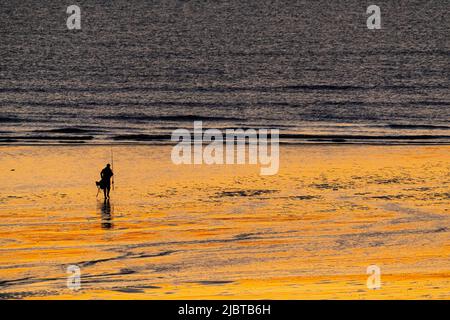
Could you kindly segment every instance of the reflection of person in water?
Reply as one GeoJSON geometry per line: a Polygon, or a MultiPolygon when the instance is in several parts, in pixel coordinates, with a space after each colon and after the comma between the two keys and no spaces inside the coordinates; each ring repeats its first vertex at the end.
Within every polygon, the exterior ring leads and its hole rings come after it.
{"type": "Polygon", "coordinates": [[[101,227],[104,229],[110,229],[113,227],[111,209],[111,205],[109,200],[105,199],[105,201],[99,205],[99,207],[101,215],[101,227]]]}
{"type": "Polygon", "coordinates": [[[107,163],[107,166],[102,170],[100,174],[101,178],[99,185],[102,190],[104,191],[104,195],[105,199],[109,199],[110,198],[111,180],[114,174],[111,169],[111,165],[107,163]]]}

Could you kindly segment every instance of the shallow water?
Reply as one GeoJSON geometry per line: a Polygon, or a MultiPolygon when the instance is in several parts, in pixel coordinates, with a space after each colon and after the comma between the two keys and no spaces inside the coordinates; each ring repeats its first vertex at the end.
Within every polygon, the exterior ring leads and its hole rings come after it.
{"type": "Polygon", "coordinates": [[[0,297],[7,298],[137,298],[155,299],[250,298],[307,299],[311,298],[406,299],[424,298],[449,299],[449,282],[450,266],[448,258],[450,224],[449,215],[449,148],[432,146],[310,146],[282,147],[280,173],[275,176],[260,176],[258,167],[249,165],[199,166],[175,166],[170,161],[170,148],[166,146],[140,146],[114,147],[116,179],[111,201],[105,204],[100,196],[96,200],[94,180],[98,177],[98,163],[108,162],[110,149],[102,146],[35,147],[0,147],[0,297]],[[374,263],[382,269],[382,290],[367,290],[366,268],[374,263]],[[81,267],[81,290],[74,292],[66,287],[67,276],[66,269],[70,264],[81,267]]]}

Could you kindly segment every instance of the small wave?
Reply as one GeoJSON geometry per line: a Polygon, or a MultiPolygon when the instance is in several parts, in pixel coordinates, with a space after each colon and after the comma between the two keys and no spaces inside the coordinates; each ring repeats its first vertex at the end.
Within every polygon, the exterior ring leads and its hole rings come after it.
{"type": "Polygon", "coordinates": [[[119,114],[117,115],[99,116],[98,118],[107,120],[132,121],[166,121],[181,122],[204,121],[210,121],[214,122],[227,121],[245,121],[245,119],[238,118],[232,117],[211,117],[207,116],[187,115],[162,116],[151,116],[143,114],[119,114]]]}
{"type": "Polygon", "coordinates": [[[2,137],[0,138],[0,142],[13,141],[41,141],[39,140],[46,141],[50,140],[63,141],[77,140],[80,141],[92,140],[95,138],[92,136],[63,136],[57,135],[59,136],[45,136],[40,135],[36,136],[16,136],[2,137]]]}
{"type": "Polygon", "coordinates": [[[411,124],[389,124],[386,126],[392,129],[414,129],[435,130],[450,129],[450,126],[440,125],[429,125],[411,124]]]}
{"type": "Polygon", "coordinates": [[[0,92],[5,93],[47,93],[70,92],[92,93],[145,92],[171,92],[186,93],[209,92],[216,93],[239,92],[270,92],[299,91],[340,91],[383,90],[403,90],[426,89],[449,89],[448,85],[442,83],[425,85],[407,85],[403,84],[387,85],[361,85],[325,83],[321,84],[316,84],[294,83],[290,84],[277,86],[258,85],[260,86],[231,86],[227,85],[211,86],[176,86],[168,84],[158,85],[123,85],[101,86],[82,86],[78,87],[60,86],[43,86],[39,87],[35,86],[27,87],[6,87],[0,88],[0,92]]]}
{"type": "Polygon", "coordinates": [[[70,134],[75,134],[92,133],[99,132],[102,130],[92,129],[85,129],[74,127],[70,127],[66,128],[60,128],[45,130],[36,130],[32,132],[39,133],[51,133],[70,134]]]}
{"type": "Polygon", "coordinates": [[[296,90],[305,91],[318,91],[364,90],[376,88],[372,86],[338,85],[334,84],[291,84],[293,85],[277,86],[212,86],[208,87],[204,86],[190,86],[182,87],[166,85],[158,86],[136,86],[92,87],[67,87],[63,86],[59,87],[36,87],[22,88],[16,87],[4,88],[0,88],[0,92],[9,93],[7,92],[20,93],[51,93],[64,91],[65,92],[143,92],[141,91],[150,92],[212,92],[216,93],[237,92],[279,92],[296,90]]]}
{"type": "Polygon", "coordinates": [[[168,135],[158,135],[138,134],[131,134],[127,135],[117,135],[110,138],[116,141],[161,141],[170,140],[172,136],[168,135]]]}
{"type": "Polygon", "coordinates": [[[381,106],[450,106],[450,102],[446,101],[399,101],[397,102],[380,100],[382,101],[363,101],[346,100],[342,101],[319,101],[314,104],[326,106],[349,106],[347,107],[356,106],[378,107],[381,106]]]}
{"type": "Polygon", "coordinates": [[[0,117],[0,123],[16,123],[21,122],[24,120],[16,117],[0,117]]]}
{"type": "Polygon", "coordinates": [[[341,141],[343,142],[349,140],[436,140],[449,139],[450,141],[450,136],[446,135],[326,135],[304,134],[280,134],[280,139],[291,139],[300,140],[313,139],[319,141],[322,139],[330,141],[341,141]]]}
{"type": "Polygon", "coordinates": [[[0,138],[0,143],[17,143],[20,141],[18,140],[9,138],[3,139],[5,138],[0,138]]]}

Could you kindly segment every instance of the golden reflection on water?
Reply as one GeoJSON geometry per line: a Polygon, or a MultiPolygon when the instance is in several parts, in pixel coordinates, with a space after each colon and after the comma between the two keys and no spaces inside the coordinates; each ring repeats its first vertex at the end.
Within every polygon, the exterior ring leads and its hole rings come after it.
{"type": "Polygon", "coordinates": [[[280,173],[275,176],[260,176],[258,166],[176,166],[170,163],[170,147],[115,147],[115,188],[108,203],[96,197],[95,181],[100,170],[109,159],[110,148],[85,146],[59,147],[0,147],[0,298],[117,298],[162,299],[253,298],[406,299],[426,298],[449,299],[450,267],[448,257],[450,253],[450,148],[445,146],[285,146],[281,148],[280,173]],[[79,265],[82,273],[81,290],[75,293],[66,288],[66,268],[70,265],[79,265]],[[373,264],[381,267],[382,289],[373,291],[366,288],[366,267],[373,264]]]}

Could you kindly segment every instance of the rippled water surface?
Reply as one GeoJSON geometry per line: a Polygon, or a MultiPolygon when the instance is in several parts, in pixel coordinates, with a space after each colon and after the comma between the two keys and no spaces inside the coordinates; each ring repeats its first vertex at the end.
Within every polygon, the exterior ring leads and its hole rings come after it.
{"type": "Polygon", "coordinates": [[[82,31],[66,30],[66,4],[53,1],[5,1],[0,12],[0,143],[76,143],[147,142],[164,141],[175,127],[192,127],[192,120],[203,120],[205,127],[276,127],[282,129],[283,139],[293,142],[395,142],[448,143],[450,139],[449,56],[449,1],[378,1],[382,11],[382,30],[368,30],[366,26],[366,5],[357,1],[86,1],[82,3],[82,31]]]}

